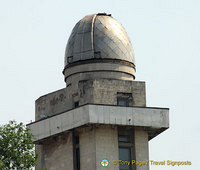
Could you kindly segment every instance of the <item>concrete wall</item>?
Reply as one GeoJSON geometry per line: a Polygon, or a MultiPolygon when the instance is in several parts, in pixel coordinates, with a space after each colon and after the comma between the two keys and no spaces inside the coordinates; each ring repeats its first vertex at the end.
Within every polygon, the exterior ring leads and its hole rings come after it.
{"type": "Polygon", "coordinates": [[[73,170],[73,148],[72,137],[72,133],[70,132],[57,137],[49,138],[39,145],[36,145],[36,152],[39,152],[39,159],[37,167],[36,165],[36,170],[41,170],[42,168],[46,168],[49,170],[73,170]]]}
{"type": "MultiPolygon", "coordinates": [[[[79,102],[79,106],[81,106],[89,103],[94,104],[117,105],[117,97],[118,93],[127,93],[132,94],[132,102],[129,106],[135,106],[146,107],[146,99],[145,84],[144,82],[130,81],[127,80],[127,75],[123,78],[123,73],[116,74],[112,76],[121,76],[120,79],[101,79],[90,77],[90,74],[84,73],[85,79],[78,82],[79,78],[70,81],[72,82],[65,88],[43,96],[38,99],[35,104],[36,110],[35,119],[38,120],[64,112],[66,112],[51,118],[37,122],[35,124],[42,124],[43,121],[50,121],[51,126],[46,126],[52,135],[60,135],[56,137],[49,136],[47,139],[42,140],[41,145],[37,145],[36,149],[40,154],[40,158],[36,170],[43,168],[48,168],[51,170],[57,169],[62,170],[62,169],[73,170],[73,145],[72,132],[65,134],[63,129],[64,125],[68,126],[72,124],[74,125],[69,130],[76,128],[75,131],[78,130],[79,135],[80,159],[81,170],[102,170],[106,168],[100,165],[100,161],[105,158],[111,161],[107,169],[114,170],[119,169],[119,165],[113,165],[112,160],[119,160],[118,156],[118,134],[116,126],[110,125],[116,123],[118,119],[116,118],[114,123],[105,123],[113,120],[108,117],[122,116],[122,122],[126,124],[121,123],[120,125],[132,126],[136,126],[134,121],[145,122],[143,118],[146,112],[132,112],[139,115],[136,118],[132,117],[127,112],[133,108],[116,107],[119,111],[110,110],[107,112],[103,111],[101,113],[90,108],[89,117],[91,122],[94,118],[96,120],[95,114],[98,112],[98,119],[103,121],[92,122],[92,124],[84,123],[75,127],[76,123],[81,123],[86,118],[85,115],[80,116],[81,112],[76,113],[76,110],[80,110],[82,107],[75,109],[74,102],[79,102]],[[129,115],[127,116],[121,114],[120,109],[129,115]],[[58,116],[63,118],[62,119],[56,119],[58,116]],[[72,114],[68,114],[67,111],[72,112],[72,114]],[[68,115],[62,117],[65,113],[68,115]],[[53,119],[53,123],[51,123],[51,119],[53,119]],[[53,127],[54,131],[51,130],[53,127]]],[[[135,127],[135,133],[134,144],[136,161],[148,161],[148,133],[141,128],[143,127],[135,127]]],[[[149,165],[136,166],[136,170],[149,170],[149,165]]],[[[156,123],[147,116],[145,120],[154,123],[156,123]]],[[[158,115],[158,122],[162,120],[159,116],[165,114],[163,113],[158,115]]],[[[80,73],[73,76],[83,76],[80,73]]],[[[135,108],[140,111],[145,108],[135,108]]],[[[144,126],[142,123],[137,126],[144,126]]],[[[105,106],[96,106],[99,108],[105,106]]],[[[41,129],[38,133],[42,133],[41,129]]],[[[102,72],[95,75],[102,74],[102,72]]]]}
{"type": "MultiPolygon", "coordinates": [[[[110,164],[106,168],[110,170],[115,170],[119,169],[119,164],[113,165],[113,160],[119,160],[118,141],[118,133],[117,126],[109,125],[89,125],[91,126],[80,127],[75,131],[79,136],[80,161],[81,170],[104,170],[105,168],[100,165],[100,161],[103,159],[109,160],[110,164]]],[[[47,168],[50,170],[73,170],[73,162],[74,154],[73,156],[72,132],[65,134],[52,138],[47,139],[40,145],[36,145],[36,151],[39,152],[40,156],[36,170],[41,170],[41,168],[47,168]]],[[[148,141],[148,134],[142,129],[144,128],[135,127],[134,134],[133,148],[135,153],[134,158],[137,161],[145,161],[149,160],[148,141]]],[[[149,170],[149,165],[143,165],[141,166],[137,165],[135,170],[149,170]]]]}
{"type": "Polygon", "coordinates": [[[80,169],[83,170],[85,169],[90,170],[96,170],[96,130],[91,127],[89,128],[82,128],[79,134],[79,139],[80,157],[80,169]]]}
{"type": "Polygon", "coordinates": [[[105,168],[100,165],[100,161],[104,158],[108,159],[110,163],[109,164],[107,168],[107,169],[114,170],[119,169],[118,165],[113,165],[113,160],[117,160],[119,159],[118,156],[118,137],[117,128],[109,125],[102,125],[104,126],[99,126],[96,130],[96,158],[97,170],[104,170],[105,168]]]}
{"type": "MultiPolygon", "coordinates": [[[[119,160],[118,155],[118,135],[116,126],[135,127],[133,147],[136,161],[145,161],[149,160],[148,145],[148,141],[149,135],[147,131],[150,127],[154,137],[159,133],[158,129],[167,129],[169,125],[168,122],[168,109],[157,108],[127,107],[103,105],[85,105],[80,107],[44,120],[39,121],[28,125],[38,139],[37,141],[42,143],[35,148],[40,154],[40,158],[38,162],[39,163],[37,169],[41,168],[58,169],[64,169],[73,170],[73,150],[72,135],[70,132],[68,135],[64,134],[73,129],[79,133],[80,153],[81,170],[102,170],[106,168],[100,165],[100,161],[105,158],[111,161],[108,168],[112,170],[118,169],[118,165],[113,165],[112,160],[119,160]],[[58,134],[60,136],[53,137],[58,134]]],[[[141,166],[137,165],[135,170],[148,170],[150,166],[146,165],[141,166]]]]}
{"type": "MultiPolygon", "coordinates": [[[[135,153],[136,161],[145,161],[145,163],[149,160],[149,156],[148,139],[148,133],[143,130],[143,128],[135,127],[135,153]]],[[[143,165],[141,166],[137,165],[136,168],[136,170],[149,170],[149,164],[145,165],[143,165]]]]}
{"type": "Polygon", "coordinates": [[[93,126],[85,128],[82,128],[82,129],[79,136],[80,138],[80,154],[81,170],[104,170],[105,168],[100,165],[101,160],[103,159],[107,159],[111,162],[110,163],[106,168],[110,170],[114,170],[119,169],[119,165],[113,165],[112,162],[114,160],[118,160],[118,137],[117,128],[110,125],[101,125],[97,126],[93,126]]]}
{"type": "MultiPolygon", "coordinates": [[[[119,168],[119,164],[113,165],[113,160],[119,160],[118,141],[118,134],[116,126],[114,127],[110,125],[101,125],[97,126],[93,126],[85,128],[82,128],[81,132],[80,133],[80,154],[81,170],[104,170],[105,168],[111,170],[118,170],[119,168]],[[108,167],[101,167],[100,162],[104,158],[110,161],[108,167]]],[[[148,134],[141,128],[135,127],[134,134],[133,148],[134,150],[135,156],[135,160],[138,161],[145,161],[145,163],[149,160],[148,141],[148,134]]],[[[141,166],[137,165],[135,170],[149,170],[149,165],[147,164],[148,165],[143,165],[141,166]]]]}
{"type": "Polygon", "coordinates": [[[48,117],[74,108],[74,102],[79,101],[80,106],[88,103],[97,104],[117,105],[117,92],[126,93],[132,93],[133,103],[129,106],[139,106],[146,107],[146,99],[145,84],[144,82],[130,81],[119,80],[109,79],[92,79],[90,80],[85,80],[81,81],[73,86],[71,85],[65,88],[51,93],[40,97],[35,103],[35,120],[39,120],[48,117]]]}
{"type": "Polygon", "coordinates": [[[93,102],[95,103],[93,104],[98,104],[117,105],[117,93],[132,93],[133,102],[132,103],[130,106],[140,106],[145,107],[146,105],[146,98],[145,83],[143,82],[130,81],[114,80],[102,79],[98,79],[100,80],[94,80],[93,82],[94,90],[93,94],[94,98],[93,102]]]}

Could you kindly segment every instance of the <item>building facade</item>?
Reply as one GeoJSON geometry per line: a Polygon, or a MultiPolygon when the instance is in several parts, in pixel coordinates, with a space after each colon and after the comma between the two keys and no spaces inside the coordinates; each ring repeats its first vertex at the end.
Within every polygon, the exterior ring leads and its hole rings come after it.
{"type": "Polygon", "coordinates": [[[35,136],[36,151],[39,152],[39,160],[36,169],[46,168],[52,170],[100,170],[104,169],[115,170],[148,170],[149,166],[148,162],[149,156],[148,142],[169,127],[169,108],[164,108],[146,107],[146,99],[145,82],[135,81],[135,61],[132,46],[127,34],[122,25],[109,14],[101,13],[86,16],[77,23],[72,31],[67,44],[65,56],[65,66],[63,72],[65,79],[66,87],[57,91],[42,96],[35,101],[35,122],[27,125],[35,136]]]}

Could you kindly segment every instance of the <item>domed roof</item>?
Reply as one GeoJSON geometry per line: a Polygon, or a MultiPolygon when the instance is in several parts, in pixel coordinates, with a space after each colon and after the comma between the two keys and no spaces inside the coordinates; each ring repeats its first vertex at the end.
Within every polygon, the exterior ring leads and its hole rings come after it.
{"type": "Polygon", "coordinates": [[[135,67],[135,63],[132,46],[127,34],[125,30],[121,24],[110,15],[102,13],[95,14],[86,16],[77,23],[73,29],[68,41],[65,54],[65,67],[73,63],[80,61],[91,59],[99,59],[120,60],[125,61],[129,63],[135,67]]]}

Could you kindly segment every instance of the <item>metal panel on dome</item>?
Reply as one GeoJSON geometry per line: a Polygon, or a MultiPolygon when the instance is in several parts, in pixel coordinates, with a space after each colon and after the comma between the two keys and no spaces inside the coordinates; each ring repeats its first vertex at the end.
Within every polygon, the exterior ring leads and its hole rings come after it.
{"type": "Polygon", "coordinates": [[[109,15],[103,14],[97,14],[95,15],[89,15],[80,20],[76,25],[73,30],[67,44],[65,58],[65,66],[68,62],[72,63],[77,61],[90,59],[92,58],[115,59],[124,60],[130,62],[134,64],[134,58],[132,46],[127,34],[125,30],[121,24],[116,20],[109,15]]]}
{"type": "Polygon", "coordinates": [[[94,50],[96,51],[100,49],[101,49],[106,56],[102,55],[102,58],[110,58],[124,60],[134,63],[133,49],[132,48],[131,43],[124,29],[120,23],[111,17],[107,16],[97,16],[94,26],[94,50]]]}
{"type": "MultiPolygon", "coordinates": [[[[77,23],[72,32],[67,44],[65,58],[72,57],[71,62],[88,59],[94,57],[94,52],[92,48],[93,46],[92,42],[92,38],[93,38],[91,33],[92,31],[92,23],[94,15],[90,15],[85,17],[77,23]]],[[[65,64],[66,66],[68,62],[66,58],[65,60],[65,64]]]]}

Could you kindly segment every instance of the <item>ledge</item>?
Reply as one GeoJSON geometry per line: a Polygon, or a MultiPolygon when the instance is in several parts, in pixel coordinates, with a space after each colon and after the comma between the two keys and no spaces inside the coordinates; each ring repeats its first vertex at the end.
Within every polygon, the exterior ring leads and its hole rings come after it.
{"type": "Polygon", "coordinates": [[[118,106],[102,105],[88,104],[55,116],[26,125],[31,129],[31,133],[35,136],[34,143],[44,139],[73,129],[82,126],[89,124],[106,124],[126,126],[134,126],[143,127],[149,134],[149,140],[156,136],[163,131],[169,128],[169,109],[165,108],[138,107],[122,107],[118,106]]]}

